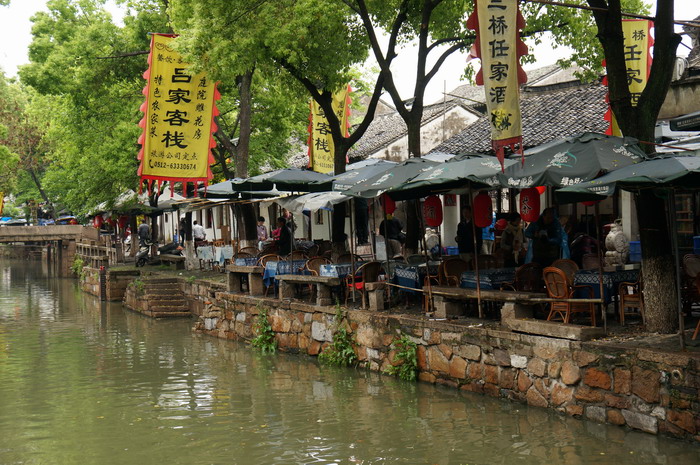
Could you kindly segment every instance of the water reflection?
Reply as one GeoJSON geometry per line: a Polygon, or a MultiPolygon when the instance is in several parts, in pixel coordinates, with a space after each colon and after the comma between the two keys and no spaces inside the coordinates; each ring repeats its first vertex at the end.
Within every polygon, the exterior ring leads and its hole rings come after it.
{"type": "Polygon", "coordinates": [[[406,383],[370,372],[321,368],[313,358],[283,355],[261,356],[236,343],[191,334],[191,321],[155,321],[80,293],[72,280],[51,277],[39,267],[17,262],[0,262],[0,463],[115,464],[167,463],[180,464],[276,464],[280,463],[417,464],[494,464],[699,463],[700,449],[697,445],[567,418],[548,411],[429,385],[406,383]]]}

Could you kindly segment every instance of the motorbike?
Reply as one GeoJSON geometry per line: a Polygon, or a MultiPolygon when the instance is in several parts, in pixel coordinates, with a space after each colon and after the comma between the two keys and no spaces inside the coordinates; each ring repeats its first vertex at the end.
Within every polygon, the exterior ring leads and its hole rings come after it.
{"type": "MultiPolygon", "coordinates": [[[[159,255],[153,256],[151,254],[151,250],[154,245],[157,246],[157,242],[147,240],[141,242],[139,250],[136,256],[136,267],[142,267],[147,264],[152,265],[156,265],[160,263],[159,255]]],[[[158,254],[181,255],[181,248],[179,244],[175,242],[171,242],[171,243],[158,247],[158,254]]]]}

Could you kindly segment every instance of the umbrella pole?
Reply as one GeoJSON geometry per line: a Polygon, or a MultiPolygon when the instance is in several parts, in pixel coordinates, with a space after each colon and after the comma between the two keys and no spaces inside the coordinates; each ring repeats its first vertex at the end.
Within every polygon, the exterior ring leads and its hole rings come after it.
{"type": "Polygon", "coordinates": [[[430,259],[427,248],[425,236],[425,230],[424,218],[420,211],[420,207],[419,206],[420,202],[416,202],[417,215],[420,221],[421,226],[421,230],[424,232],[421,236],[422,243],[424,254],[426,258],[426,274],[428,278],[427,280],[428,294],[428,304],[426,312],[427,313],[431,312],[433,308],[433,300],[432,287],[430,277],[430,270],[429,263],[430,259]]]}
{"type": "Polygon", "coordinates": [[[472,227],[473,245],[473,258],[476,282],[478,313],[480,319],[484,318],[481,302],[480,276],[479,272],[478,255],[477,246],[476,229],[474,217],[472,186],[470,182],[469,187],[470,207],[472,212],[472,216],[471,223],[472,227]]]}
{"type": "MultiPolygon", "coordinates": [[[[389,265],[388,246],[388,240],[387,236],[388,224],[386,224],[386,203],[381,201],[383,216],[384,220],[383,221],[385,225],[385,232],[379,231],[384,237],[385,249],[386,271],[385,269],[386,280],[389,281],[390,269],[389,265]]],[[[391,293],[389,298],[391,302],[391,293]]],[[[380,225],[381,228],[381,222],[380,225]]]]}
{"type": "MultiPolygon", "coordinates": [[[[353,288],[352,291],[353,307],[356,302],[355,289],[355,261],[353,233],[353,226],[354,204],[354,198],[351,198],[349,203],[350,211],[350,236],[349,240],[351,260],[352,280],[352,284],[353,288]]],[[[364,310],[364,297],[362,300],[362,306],[364,310]]]]}
{"type": "Polygon", "coordinates": [[[602,316],[604,328],[605,333],[607,334],[607,310],[604,303],[603,274],[603,261],[600,236],[599,211],[599,206],[596,202],[594,208],[594,213],[596,233],[596,238],[598,242],[597,251],[598,258],[599,264],[599,291],[601,302],[601,306],[602,316]]]}
{"type": "Polygon", "coordinates": [[[681,350],[685,350],[684,327],[684,321],[680,281],[680,264],[676,223],[677,222],[676,215],[675,189],[671,188],[670,194],[667,199],[668,205],[668,210],[670,218],[670,223],[669,225],[671,234],[672,246],[674,252],[674,256],[676,275],[676,287],[678,308],[679,328],[679,341],[681,350]]]}
{"type": "Polygon", "coordinates": [[[372,210],[371,208],[372,214],[372,247],[373,259],[376,260],[376,233],[377,229],[376,222],[376,217],[375,215],[376,211],[375,206],[376,208],[376,203],[373,199],[372,204],[372,210]]]}

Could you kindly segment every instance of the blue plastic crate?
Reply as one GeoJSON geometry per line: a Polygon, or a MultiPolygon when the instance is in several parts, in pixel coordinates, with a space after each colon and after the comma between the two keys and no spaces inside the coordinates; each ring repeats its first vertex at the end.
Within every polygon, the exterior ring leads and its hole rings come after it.
{"type": "Polygon", "coordinates": [[[633,263],[638,263],[642,261],[641,244],[639,241],[629,241],[629,250],[630,254],[629,257],[629,261],[633,263]]]}
{"type": "Polygon", "coordinates": [[[458,247],[454,246],[449,246],[447,247],[446,248],[446,255],[459,255],[459,251],[458,247]]]}
{"type": "Polygon", "coordinates": [[[700,236],[694,236],[693,238],[693,242],[694,254],[699,255],[700,255],[700,236]]]}

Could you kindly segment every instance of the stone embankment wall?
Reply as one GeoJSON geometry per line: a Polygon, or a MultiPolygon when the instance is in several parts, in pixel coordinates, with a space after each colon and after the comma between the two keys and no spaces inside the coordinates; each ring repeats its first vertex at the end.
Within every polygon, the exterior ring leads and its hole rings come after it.
{"type": "MultiPolygon", "coordinates": [[[[624,426],[654,434],[664,434],[700,441],[700,354],[667,352],[602,342],[581,342],[521,334],[503,330],[488,329],[478,325],[472,327],[405,316],[350,309],[345,313],[361,364],[371,370],[385,371],[393,360],[391,342],[402,334],[408,334],[418,346],[419,380],[552,409],[564,414],[597,422],[624,426]]],[[[336,310],[295,301],[259,298],[225,292],[223,284],[179,278],[178,283],[191,312],[198,317],[195,330],[224,339],[250,340],[254,337],[253,327],[261,307],[265,306],[280,349],[289,352],[317,355],[332,341],[336,310]]],[[[125,275],[107,283],[115,283],[131,279],[125,275]]]]}
{"type": "MultiPolygon", "coordinates": [[[[110,301],[123,301],[128,284],[140,275],[140,271],[136,270],[112,270],[108,269],[106,272],[105,300],[110,301]]],[[[78,276],[81,290],[97,297],[102,297],[100,285],[99,268],[84,267],[82,276],[78,276]]]]}
{"type": "MultiPolygon", "coordinates": [[[[390,343],[403,332],[418,344],[419,380],[441,384],[458,389],[504,398],[554,410],[575,417],[632,428],[654,434],[660,433],[700,441],[700,354],[665,353],[648,349],[631,349],[618,345],[595,342],[578,342],[447,323],[359,310],[351,310],[346,313],[361,364],[371,370],[385,371],[393,359],[390,343]]],[[[252,328],[261,304],[269,309],[268,314],[280,348],[286,351],[317,355],[332,339],[336,308],[313,306],[298,302],[256,298],[221,292],[200,285],[191,289],[206,298],[199,301],[196,312],[199,316],[196,330],[221,338],[248,340],[254,336],[252,328]]]]}

